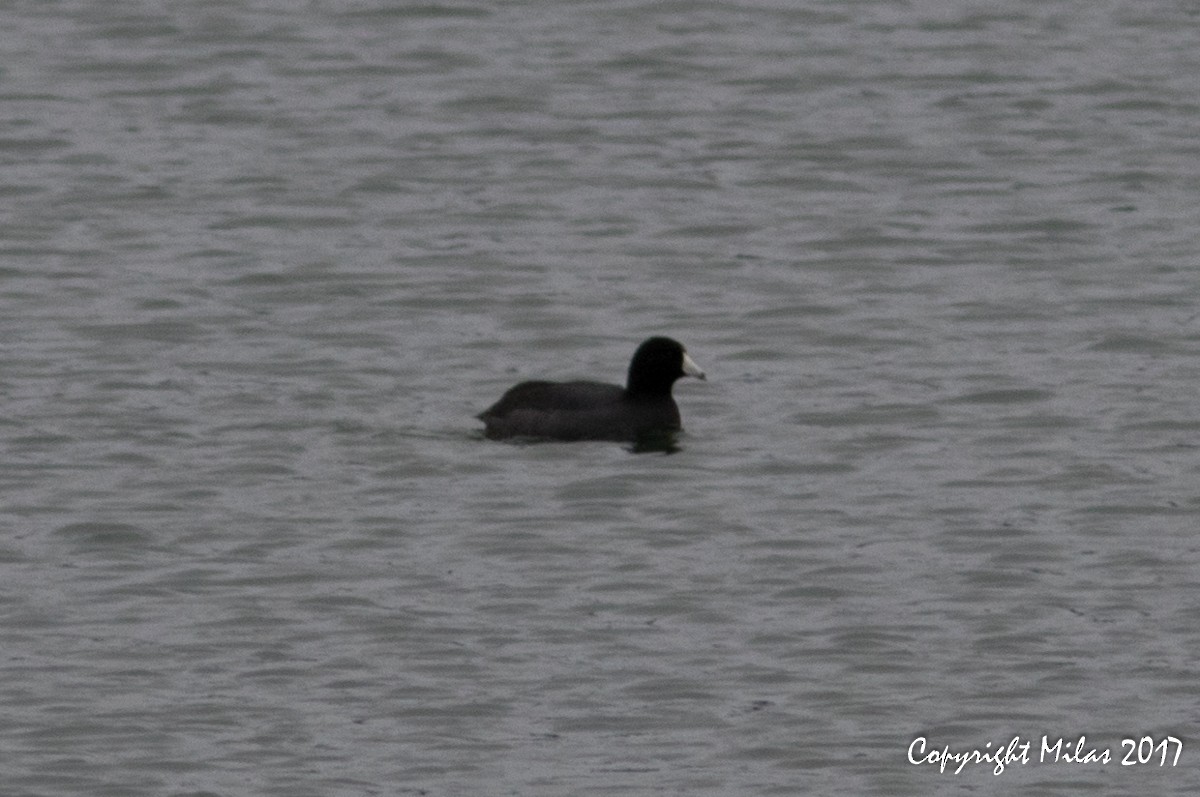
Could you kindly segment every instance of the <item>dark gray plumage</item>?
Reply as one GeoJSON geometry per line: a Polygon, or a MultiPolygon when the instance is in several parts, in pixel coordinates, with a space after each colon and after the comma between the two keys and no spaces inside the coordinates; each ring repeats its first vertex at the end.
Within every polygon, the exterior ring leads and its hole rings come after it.
{"type": "Polygon", "coordinates": [[[677,341],[663,337],[653,337],[640,344],[630,363],[626,387],[590,381],[561,382],[531,381],[521,383],[508,390],[501,399],[477,417],[485,422],[485,435],[492,439],[523,437],[566,441],[591,440],[636,441],[647,436],[678,431],[681,427],[680,413],[671,393],[674,382],[684,376],[707,377],[677,341]]]}

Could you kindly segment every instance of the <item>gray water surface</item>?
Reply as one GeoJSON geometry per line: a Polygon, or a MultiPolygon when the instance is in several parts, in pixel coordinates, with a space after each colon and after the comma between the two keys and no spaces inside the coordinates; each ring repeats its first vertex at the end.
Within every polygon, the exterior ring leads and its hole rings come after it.
{"type": "Polygon", "coordinates": [[[1200,583],[1200,244],[1200,15],[1192,2],[562,2],[558,3],[202,2],[10,2],[0,35],[0,778],[5,796],[659,795],[1196,794],[1200,583]],[[634,346],[652,333],[680,338],[710,377],[675,388],[687,431],[674,455],[636,454],[614,444],[507,445],[485,441],[472,416],[526,377],[621,379],[634,346]],[[1031,741],[1031,761],[1004,769],[909,764],[911,743],[957,752],[1031,741]],[[1122,766],[1122,739],[1183,740],[1179,761],[1122,766]],[[1106,752],[1108,764],[1038,761],[1042,736],[1106,752]]]}

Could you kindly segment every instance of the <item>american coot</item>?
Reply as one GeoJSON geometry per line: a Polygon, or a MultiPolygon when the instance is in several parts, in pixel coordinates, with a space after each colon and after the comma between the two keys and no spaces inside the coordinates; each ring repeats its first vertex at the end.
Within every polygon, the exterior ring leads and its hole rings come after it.
{"type": "Polygon", "coordinates": [[[653,337],[640,344],[630,363],[626,387],[590,381],[561,382],[531,381],[518,384],[507,391],[500,400],[478,416],[486,424],[485,435],[492,439],[523,437],[567,441],[590,440],[639,441],[649,436],[669,434],[681,428],[680,413],[671,393],[674,382],[682,376],[693,376],[703,380],[706,376],[677,341],[663,337],[653,337]]]}

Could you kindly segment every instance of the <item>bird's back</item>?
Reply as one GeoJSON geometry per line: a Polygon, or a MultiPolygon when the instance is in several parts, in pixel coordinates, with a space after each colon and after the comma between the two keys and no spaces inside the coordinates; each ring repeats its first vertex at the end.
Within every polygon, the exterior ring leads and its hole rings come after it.
{"type": "Polygon", "coordinates": [[[540,381],[520,383],[509,390],[491,407],[478,416],[485,424],[485,434],[491,438],[525,437],[564,440],[631,440],[648,430],[659,429],[671,430],[679,427],[678,409],[671,398],[650,404],[629,399],[622,387],[605,383],[582,381],[560,383],[540,381]]]}

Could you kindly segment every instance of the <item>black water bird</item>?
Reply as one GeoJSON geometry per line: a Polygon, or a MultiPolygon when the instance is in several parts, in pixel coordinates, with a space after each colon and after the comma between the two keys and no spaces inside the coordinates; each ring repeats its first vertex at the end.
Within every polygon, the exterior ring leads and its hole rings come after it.
{"type": "Polygon", "coordinates": [[[673,384],[681,377],[692,376],[703,380],[707,377],[676,340],[664,337],[651,337],[639,346],[630,363],[626,386],[589,381],[554,382],[527,381],[510,388],[499,400],[477,417],[485,423],[485,435],[492,439],[523,438],[567,441],[598,440],[639,442],[655,436],[670,435],[682,429],[679,410],[671,394],[673,384]]]}

